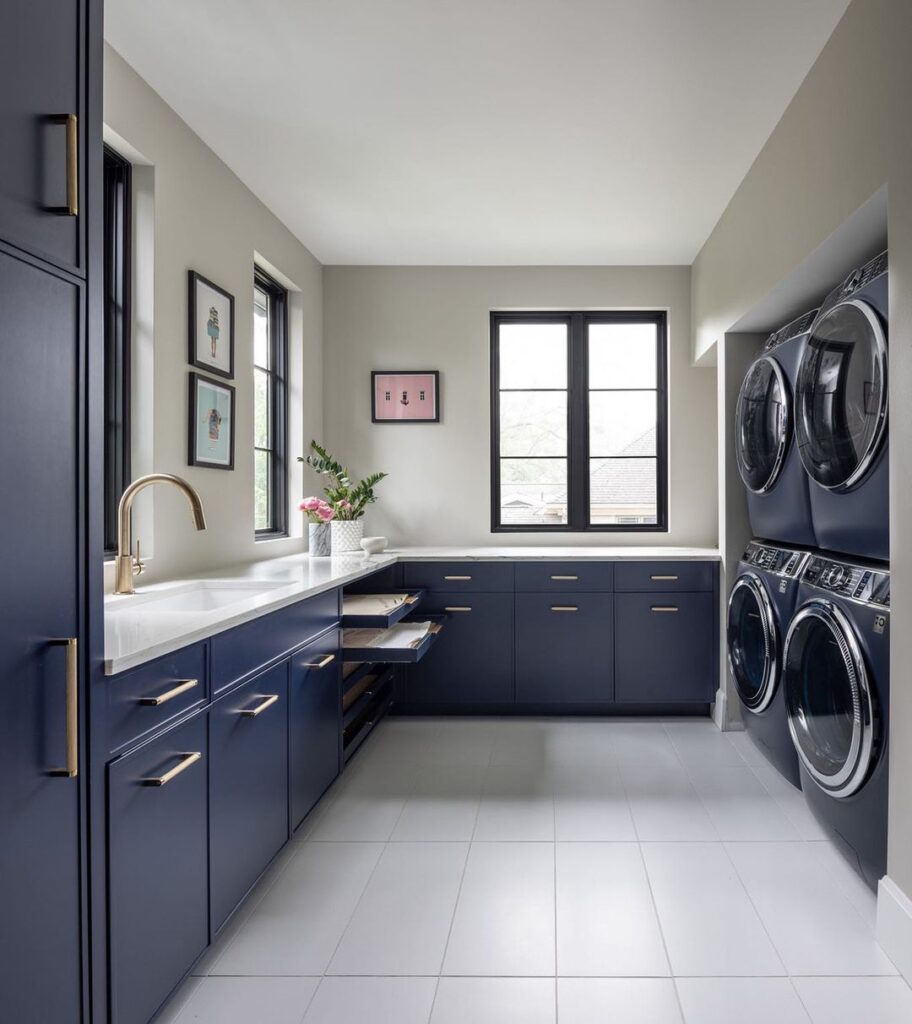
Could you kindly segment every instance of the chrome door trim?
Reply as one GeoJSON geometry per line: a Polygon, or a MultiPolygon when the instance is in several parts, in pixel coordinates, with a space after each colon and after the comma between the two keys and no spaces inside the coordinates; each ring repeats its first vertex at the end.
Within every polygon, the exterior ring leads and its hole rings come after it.
{"type": "Polygon", "coordinates": [[[753,362],[744,377],[739,394],[736,409],[736,435],[740,437],[742,426],[741,412],[744,389],[748,378],[759,363],[764,362],[768,363],[772,369],[783,397],[776,456],[773,467],[767,479],[761,487],[755,488],[748,483],[740,453],[743,445],[736,445],[738,469],[743,483],[753,493],[760,495],[769,492],[778,480],[787,454],[792,420],[791,395],[789,386],[781,367],[776,359],[770,355],[764,355],[753,362]]]}
{"type": "Polygon", "coordinates": [[[778,642],[778,633],[773,609],[767,590],[759,576],[752,572],[745,572],[739,576],[732,588],[728,601],[728,622],[730,623],[733,598],[739,590],[746,589],[756,598],[760,611],[765,647],[763,682],[756,701],[752,703],[745,700],[738,687],[737,676],[732,657],[730,643],[728,647],[728,661],[739,699],[745,708],[755,714],[759,714],[766,710],[771,702],[775,693],[778,680],[779,668],[777,656],[778,642]]]}
{"type": "Polygon", "coordinates": [[[789,731],[799,759],[815,783],[832,797],[842,799],[850,796],[860,789],[869,773],[875,744],[872,694],[864,658],[851,623],[843,611],[830,601],[815,598],[803,605],[794,615],[786,637],[783,657],[784,671],[784,685],[788,686],[788,654],[798,626],[810,618],[816,618],[828,628],[840,650],[852,687],[853,713],[853,734],[849,754],[842,769],[833,775],[827,775],[819,771],[806,755],[798,737],[799,728],[795,723],[790,701],[786,702],[789,731]]]}

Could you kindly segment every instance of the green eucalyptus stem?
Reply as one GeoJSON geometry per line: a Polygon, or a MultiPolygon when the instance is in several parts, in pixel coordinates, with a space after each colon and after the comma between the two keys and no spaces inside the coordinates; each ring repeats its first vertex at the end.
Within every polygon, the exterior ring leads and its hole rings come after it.
{"type": "Polygon", "coordinates": [[[305,463],[321,476],[328,478],[329,484],[323,489],[328,501],[336,511],[336,518],[342,520],[354,520],[363,516],[367,505],[376,501],[374,487],[389,474],[382,472],[373,473],[354,484],[347,468],[332,457],[324,447],[312,439],[309,454],[305,457],[299,457],[298,461],[305,463]]]}

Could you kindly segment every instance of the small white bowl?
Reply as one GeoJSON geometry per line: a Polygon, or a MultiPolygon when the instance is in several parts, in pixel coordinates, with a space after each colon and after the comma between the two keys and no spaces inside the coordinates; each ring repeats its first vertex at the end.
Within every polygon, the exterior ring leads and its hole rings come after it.
{"type": "Polygon", "coordinates": [[[366,537],[361,540],[360,545],[367,556],[381,553],[387,547],[388,541],[387,537],[378,536],[373,537],[366,537]]]}

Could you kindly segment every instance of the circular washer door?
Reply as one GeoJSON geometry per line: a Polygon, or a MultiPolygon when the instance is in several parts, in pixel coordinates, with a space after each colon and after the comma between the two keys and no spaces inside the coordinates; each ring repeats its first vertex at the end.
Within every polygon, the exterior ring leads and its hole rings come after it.
{"type": "Polygon", "coordinates": [[[792,620],[785,643],[783,674],[790,732],[800,759],[815,782],[833,797],[844,798],[856,792],[863,784],[870,770],[874,756],[874,726],[872,697],[866,667],[851,624],[839,608],[826,600],[813,600],[800,608],[792,620]]]}
{"type": "Polygon", "coordinates": [[[730,594],[728,605],[727,639],[729,663],[740,699],[745,707],[752,712],[760,713],[768,707],[774,695],[778,679],[778,634],[772,606],[765,585],[755,573],[745,573],[738,578],[730,594]]]}
{"type": "Polygon", "coordinates": [[[860,482],[874,462],[886,430],[888,397],[886,337],[876,310],[861,300],[850,300],[834,306],[818,319],[808,340],[801,361],[796,388],[797,415],[796,428],[800,456],[807,472],[821,486],[835,491],[848,490],[860,482]]]}
{"type": "Polygon", "coordinates": [[[770,356],[764,356],[754,362],[746,374],[739,393],[736,414],[736,455],[740,475],[746,487],[754,493],[761,494],[771,489],[777,480],[786,456],[791,428],[791,400],[788,384],[778,362],[770,356]]]}

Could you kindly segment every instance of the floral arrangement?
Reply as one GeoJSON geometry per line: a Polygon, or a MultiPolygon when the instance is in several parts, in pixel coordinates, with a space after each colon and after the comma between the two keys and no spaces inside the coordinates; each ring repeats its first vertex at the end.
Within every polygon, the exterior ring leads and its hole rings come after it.
{"type": "Polygon", "coordinates": [[[304,512],[309,522],[316,524],[324,524],[328,523],[335,518],[336,513],[330,504],[323,499],[318,497],[313,496],[305,499],[299,504],[299,509],[304,512]]]}
{"type": "MultiPolygon", "coordinates": [[[[389,474],[382,472],[373,473],[356,483],[352,480],[347,468],[337,461],[320,445],[315,441],[310,444],[311,454],[298,460],[307,464],[322,476],[328,478],[329,484],[323,489],[327,499],[324,503],[333,514],[330,518],[337,520],[348,521],[360,519],[365,513],[367,505],[377,500],[374,494],[374,487],[389,474]]],[[[331,520],[320,516],[319,510],[305,508],[306,501],[300,507],[309,514],[316,512],[319,518],[311,520],[315,522],[327,522],[331,520]]],[[[318,501],[321,499],[307,499],[307,501],[318,501]]]]}

